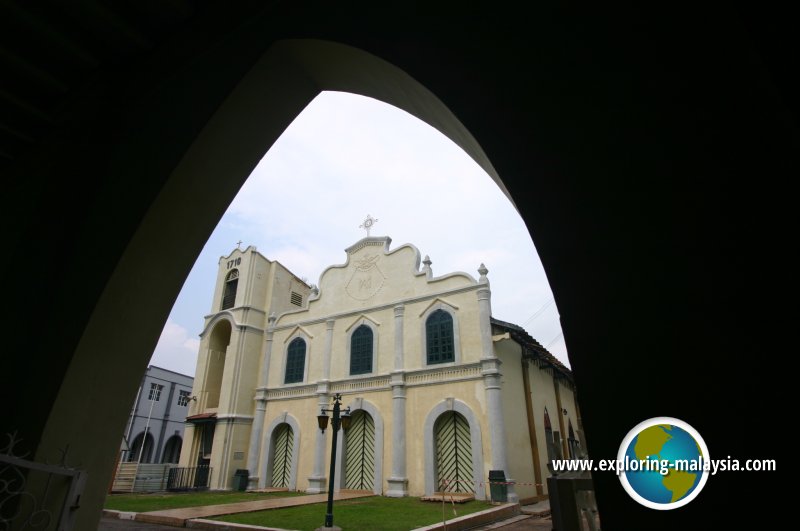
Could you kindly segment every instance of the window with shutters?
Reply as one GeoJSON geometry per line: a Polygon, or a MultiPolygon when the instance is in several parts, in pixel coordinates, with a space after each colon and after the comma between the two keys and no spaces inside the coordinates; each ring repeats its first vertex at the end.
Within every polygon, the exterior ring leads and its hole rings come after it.
{"type": "Polygon", "coordinates": [[[238,269],[234,269],[226,276],[224,290],[221,307],[221,311],[234,307],[238,283],[239,273],[238,269]]]}
{"type": "Polygon", "coordinates": [[[284,383],[295,383],[302,382],[304,378],[305,361],[306,353],[306,342],[300,338],[296,338],[290,342],[288,348],[286,362],[285,378],[284,383]]]}
{"type": "Polygon", "coordinates": [[[353,333],[351,337],[350,352],[350,374],[354,375],[370,373],[373,371],[373,332],[368,326],[361,324],[353,333]]]}
{"type": "Polygon", "coordinates": [[[438,309],[430,314],[426,322],[426,342],[427,364],[436,364],[454,362],[455,356],[453,317],[447,312],[441,309],[438,309]]]}

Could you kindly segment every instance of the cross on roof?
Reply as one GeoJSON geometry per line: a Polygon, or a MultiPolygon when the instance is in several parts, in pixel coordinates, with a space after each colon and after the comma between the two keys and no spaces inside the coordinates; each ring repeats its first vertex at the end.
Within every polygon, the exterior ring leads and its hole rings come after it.
{"type": "Polygon", "coordinates": [[[372,218],[372,216],[368,214],[366,218],[362,224],[358,227],[365,229],[367,233],[367,237],[371,236],[370,235],[370,231],[371,227],[379,220],[376,218],[372,218]]]}

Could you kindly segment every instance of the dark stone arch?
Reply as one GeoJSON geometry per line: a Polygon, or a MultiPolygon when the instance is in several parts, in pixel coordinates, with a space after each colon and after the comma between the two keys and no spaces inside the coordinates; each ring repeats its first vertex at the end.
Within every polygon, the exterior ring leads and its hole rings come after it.
{"type": "MultiPolygon", "coordinates": [[[[110,60],[67,71],[77,82],[56,101],[64,112],[51,121],[35,115],[45,133],[5,163],[8,186],[0,216],[9,232],[5,279],[24,261],[31,282],[12,283],[6,296],[14,308],[4,373],[21,376],[2,385],[3,403],[25,404],[4,412],[4,424],[19,432],[20,450],[49,462],[69,443],[72,461],[87,468],[90,478],[77,525],[94,529],[115,452],[127,412],[108,397],[133,398],[139,377],[111,379],[110,374],[142,374],[173,301],[200,248],[271,135],[276,137],[320,87],[358,92],[356,88],[319,82],[340,77],[394,105],[392,94],[411,103],[399,106],[437,126],[475,157],[471,135],[460,139],[449,110],[443,115],[410,84],[374,90],[392,76],[388,69],[350,76],[359,64],[326,51],[315,60],[296,50],[275,60],[273,73],[291,82],[261,94],[275,112],[253,114],[269,132],[231,146],[237,156],[228,178],[218,182],[200,170],[194,190],[172,172],[214,139],[197,142],[206,126],[232,115],[214,115],[234,88],[279,39],[310,36],[344,42],[386,59],[437,95],[479,141],[529,227],[555,293],[579,393],[588,450],[599,458],[613,456],[621,434],[646,416],[667,410],[694,423],[705,437],[720,440],[731,455],[774,455],[773,440],[728,437],[737,419],[777,414],[756,404],[781,403],[789,372],[759,366],[767,376],[753,380],[753,353],[776,353],[791,348],[794,316],[787,303],[796,297],[796,275],[786,242],[795,241],[794,197],[780,192],[797,176],[796,92],[785,76],[794,49],[779,45],[784,31],[749,32],[781,15],[741,17],[694,5],[690,16],[678,9],[653,16],[632,9],[621,13],[605,5],[582,15],[539,4],[536,16],[516,17],[487,8],[480,17],[459,8],[428,18],[353,4],[325,3],[327,9],[298,12],[291,4],[254,3],[187,16],[141,47],[98,54],[110,60]],[[681,360],[696,381],[714,381],[682,397],[674,394],[674,380],[663,376],[665,360],[681,360]],[[109,422],[93,427],[76,416],[89,408],[109,422]],[[38,318],[44,300],[51,316],[44,335],[38,318]],[[753,381],[752,393],[740,393],[741,380],[753,381]],[[212,184],[219,196],[201,204],[212,184]],[[743,279],[754,279],[758,286],[740,290],[743,279]],[[102,360],[113,345],[114,361],[102,360]],[[203,204],[200,216],[188,205],[203,204]]],[[[709,511],[735,497],[770,506],[777,505],[760,483],[716,476],[715,487],[702,494],[707,503],[678,514],[635,513],[635,528],[672,529],[700,514],[735,527],[737,515],[709,511]]],[[[600,508],[630,508],[614,476],[595,477],[600,508]]],[[[621,523],[610,509],[603,524],[622,529],[621,523]]]]}

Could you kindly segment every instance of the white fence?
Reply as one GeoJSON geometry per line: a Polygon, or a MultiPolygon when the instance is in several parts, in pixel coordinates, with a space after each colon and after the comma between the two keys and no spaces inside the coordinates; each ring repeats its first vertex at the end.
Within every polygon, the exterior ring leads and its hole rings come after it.
{"type": "Polygon", "coordinates": [[[167,489],[167,481],[170,468],[174,467],[174,464],[155,464],[123,462],[118,465],[112,487],[112,492],[152,492],[163,491],[167,489]]]}

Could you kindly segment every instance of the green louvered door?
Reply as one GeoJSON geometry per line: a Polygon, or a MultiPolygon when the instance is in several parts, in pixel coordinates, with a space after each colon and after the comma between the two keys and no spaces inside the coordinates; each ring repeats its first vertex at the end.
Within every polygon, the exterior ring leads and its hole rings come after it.
{"type": "Polygon", "coordinates": [[[289,488],[292,461],[293,431],[289,424],[284,423],[275,428],[274,435],[274,454],[272,474],[272,487],[285,488],[289,488]]]}
{"type": "Polygon", "coordinates": [[[374,456],[374,448],[375,430],[373,418],[363,410],[359,410],[352,415],[351,426],[346,433],[345,478],[345,489],[374,491],[374,473],[375,469],[374,456]]]}
{"type": "Polygon", "coordinates": [[[467,420],[460,414],[454,411],[450,411],[440,416],[435,423],[434,429],[435,435],[437,484],[440,492],[455,492],[470,493],[474,492],[471,442],[470,429],[467,420]]]}

